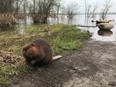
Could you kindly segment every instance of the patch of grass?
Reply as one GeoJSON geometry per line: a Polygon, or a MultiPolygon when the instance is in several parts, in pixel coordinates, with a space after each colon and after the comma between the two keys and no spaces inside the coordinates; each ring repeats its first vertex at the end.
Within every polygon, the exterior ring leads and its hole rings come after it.
{"type": "Polygon", "coordinates": [[[17,73],[23,73],[28,71],[29,70],[27,65],[23,65],[25,64],[21,65],[16,68],[15,67],[15,71],[17,71],[17,73]]]}
{"type": "Polygon", "coordinates": [[[27,66],[23,65],[18,66],[20,67],[14,68],[10,66],[0,66],[0,84],[4,84],[7,85],[11,83],[10,77],[14,75],[16,75],[20,73],[20,74],[28,71],[27,68],[28,70],[27,66]]]}
{"type": "Polygon", "coordinates": [[[4,66],[0,66],[0,84],[5,84],[6,85],[10,83],[11,82],[9,78],[9,76],[11,76],[15,74],[16,74],[15,68],[14,70],[12,67],[4,66]]]}
{"type": "Polygon", "coordinates": [[[0,46],[1,50],[11,51],[12,52],[19,55],[23,55],[21,53],[22,48],[25,44],[29,43],[34,40],[38,38],[43,38],[47,40],[52,44],[53,48],[55,54],[59,54],[60,52],[60,54],[67,49],[69,51],[82,47],[83,43],[83,41],[87,39],[89,37],[89,33],[85,32],[81,32],[80,30],[75,28],[74,26],[61,24],[57,25],[48,25],[42,24],[44,25],[36,25],[28,26],[25,31],[25,34],[21,35],[17,35],[17,34],[10,33],[10,37],[9,38],[9,33],[5,33],[4,31],[4,34],[0,35],[3,38],[0,38],[0,46]],[[53,32],[50,35],[48,34],[50,30],[50,32],[53,32]],[[48,32],[44,32],[47,28],[48,32]]]}
{"type": "Polygon", "coordinates": [[[0,75],[0,84],[4,84],[7,85],[11,83],[11,82],[8,77],[0,75]]]}
{"type": "Polygon", "coordinates": [[[56,32],[55,31],[53,35],[49,36],[45,36],[46,39],[50,42],[51,42],[51,43],[53,47],[54,53],[57,54],[62,54],[63,56],[64,51],[68,51],[69,52],[70,51],[71,52],[76,50],[82,47],[83,47],[83,42],[90,37],[89,33],[87,32],[82,32],[78,29],[77,29],[73,26],[68,25],[66,26],[62,26],[64,27],[60,30],[59,28],[56,32]]]}
{"type": "Polygon", "coordinates": [[[78,40],[72,40],[66,39],[57,38],[53,39],[53,44],[54,42],[53,47],[55,54],[61,54],[63,52],[64,54],[64,51],[70,51],[70,52],[78,49],[78,48],[82,47],[82,43],[78,40]]]}
{"type": "Polygon", "coordinates": [[[16,73],[14,69],[12,67],[4,66],[0,66],[0,73],[3,74],[8,75],[12,75],[16,73]]]}

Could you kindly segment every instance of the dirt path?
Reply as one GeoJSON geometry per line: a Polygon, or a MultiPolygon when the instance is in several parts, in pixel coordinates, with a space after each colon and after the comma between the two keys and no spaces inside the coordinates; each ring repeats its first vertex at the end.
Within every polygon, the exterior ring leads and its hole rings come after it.
{"type": "Polygon", "coordinates": [[[19,76],[15,76],[12,80],[14,81],[7,87],[116,87],[116,42],[103,42],[93,41],[91,40],[86,43],[84,48],[82,50],[75,53],[65,58],[63,58],[54,62],[50,65],[45,67],[39,68],[38,70],[29,72],[19,76]]]}

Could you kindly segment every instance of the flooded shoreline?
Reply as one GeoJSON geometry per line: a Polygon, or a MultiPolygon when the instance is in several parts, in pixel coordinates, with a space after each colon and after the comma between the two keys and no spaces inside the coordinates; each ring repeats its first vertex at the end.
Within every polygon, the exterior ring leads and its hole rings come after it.
{"type": "MultiPolygon", "coordinates": [[[[86,18],[85,15],[75,15],[72,19],[68,19],[67,15],[60,15],[56,18],[49,18],[48,20],[48,24],[52,25],[53,24],[60,24],[58,23],[66,24],[75,25],[81,29],[82,31],[86,31],[90,32],[92,36],[91,38],[97,41],[116,41],[116,30],[115,28],[116,22],[114,21],[114,28],[109,31],[105,31],[99,30],[100,29],[96,26],[95,22],[90,22],[93,20],[98,20],[100,19],[100,15],[97,15],[94,17],[93,18],[91,17],[86,18]]],[[[33,23],[32,19],[30,17],[26,17],[26,20],[19,20],[19,24],[16,25],[12,28],[7,31],[12,31],[17,33],[18,34],[23,34],[26,27],[31,26],[33,23]]],[[[107,19],[110,20],[115,20],[116,19],[116,15],[107,15],[107,19]]],[[[5,28],[3,31],[6,30],[5,28]]]]}
{"type": "MultiPolygon", "coordinates": [[[[95,40],[96,41],[108,41],[113,42],[111,41],[116,41],[116,28],[115,30],[116,26],[115,28],[116,22],[114,21],[113,25],[114,23],[114,28],[108,31],[104,31],[99,29],[96,25],[95,22],[90,22],[93,20],[99,20],[100,19],[100,15],[96,15],[96,16],[92,18],[93,17],[86,18],[85,15],[76,15],[72,20],[68,20],[66,16],[65,16],[63,20],[63,18],[59,18],[58,23],[62,23],[66,24],[77,25],[77,27],[79,27],[82,31],[86,31],[90,32],[92,36],[91,39],[95,40]]],[[[116,19],[116,15],[107,15],[107,19],[110,20],[115,20],[116,19]]],[[[56,24],[57,24],[56,21],[58,20],[52,20],[52,23],[50,20],[51,23],[56,24]]]]}

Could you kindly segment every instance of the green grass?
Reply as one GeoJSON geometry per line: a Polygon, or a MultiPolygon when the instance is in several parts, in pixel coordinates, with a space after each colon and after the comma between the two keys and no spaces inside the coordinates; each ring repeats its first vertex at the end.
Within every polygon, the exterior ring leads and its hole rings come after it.
{"type": "Polygon", "coordinates": [[[14,75],[16,75],[20,73],[20,74],[28,71],[28,70],[27,66],[23,65],[21,65],[16,68],[14,68],[10,66],[0,66],[0,84],[4,84],[7,85],[11,83],[11,80],[9,78],[14,75]]]}
{"type": "MultiPolygon", "coordinates": [[[[56,25],[50,25],[44,24],[42,25],[35,25],[27,26],[25,30],[25,33],[20,35],[16,34],[15,32],[9,31],[0,32],[0,46],[1,50],[9,51],[14,53],[15,54],[19,56],[22,56],[22,47],[26,44],[27,44],[36,39],[41,38],[45,39],[50,42],[52,46],[54,51],[54,55],[56,55],[60,54],[64,56],[65,56],[72,53],[72,52],[76,51],[84,46],[84,41],[88,39],[90,36],[88,32],[81,32],[81,30],[77,29],[75,26],[69,25],[60,24],[56,25]],[[44,32],[47,31],[49,32],[44,32]]],[[[22,65],[16,68],[14,68],[10,66],[2,66],[2,64],[1,63],[0,72],[0,83],[3,84],[9,84],[10,82],[10,81],[9,77],[16,74],[25,72],[27,71],[27,67],[24,65],[22,65]]]]}
{"type": "Polygon", "coordinates": [[[7,85],[11,83],[11,82],[8,77],[1,75],[0,76],[0,84],[2,84],[7,85]]]}
{"type": "Polygon", "coordinates": [[[11,67],[5,66],[0,66],[0,84],[9,84],[11,82],[9,78],[9,76],[13,75],[17,72],[11,67]]]}
{"type": "Polygon", "coordinates": [[[82,32],[78,29],[77,29],[73,26],[67,25],[66,27],[66,25],[62,27],[61,26],[61,25],[59,26],[63,29],[57,29],[57,31],[52,35],[54,36],[50,35],[52,36],[45,36],[46,39],[50,42],[51,42],[53,49],[55,54],[62,54],[62,55],[67,52],[63,52],[66,51],[68,52],[66,53],[71,52],[77,50],[82,47],[83,47],[83,42],[90,37],[89,33],[87,32],[82,32]]]}
{"type": "Polygon", "coordinates": [[[82,47],[83,43],[83,41],[87,39],[89,37],[89,33],[85,32],[81,32],[80,30],[75,28],[74,26],[68,25],[58,24],[60,25],[47,25],[43,24],[45,25],[36,25],[28,26],[25,30],[25,34],[21,35],[18,35],[12,32],[2,32],[0,35],[1,39],[0,37],[0,46],[1,50],[11,51],[12,52],[16,54],[21,55],[21,51],[23,46],[28,43],[29,43],[34,40],[38,38],[43,38],[47,40],[52,44],[53,48],[55,54],[60,54],[58,53],[62,54],[63,51],[67,49],[69,51],[71,51],[78,48],[82,47]],[[43,31],[47,29],[49,30],[53,33],[50,35],[46,32],[43,31]]]}

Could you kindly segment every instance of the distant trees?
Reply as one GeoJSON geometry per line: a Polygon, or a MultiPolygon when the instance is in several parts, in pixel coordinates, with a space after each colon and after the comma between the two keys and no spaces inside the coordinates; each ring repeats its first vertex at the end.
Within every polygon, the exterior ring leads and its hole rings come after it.
{"type": "Polygon", "coordinates": [[[0,13],[18,13],[21,8],[22,5],[25,0],[0,0],[0,13]]]}
{"type": "MultiPolygon", "coordinates": [[[[80,8],[78,4],[79,3],[72,2],[66,6],[61,6],[60,1],[62,0],[0,0],[0,13],[3,14],[9,13],[9,14],[13,14],[15,18],[21,18],[20,16],[22,16],[19,14],[26,14],[26,13],[31,14],[28,16],[31,16],[34,23],[46,23],[49,16],[55,17],[59,17],[56,15],[58,15],[60,14],[58,13],[63,11],[63,14],[67,14],[68,19],[69,18],[72,18],[77,14],[79,10],[78,9],[80,8]]],[[[97,9],[97,5],[94,6],[90,4],[88,4],[86,0],[84,0],[84,4],[82,5],[86,5],[82,7],[85,7],[85,17],[92,17],[90,16],[94,17],[95,15],[95,13],[97,9]]],[[[106,16],[109,10],[112,5],[110,4],[110,0],[106,0],[106,1],[103,8],[101,13],[101,17],[102,19],[106,19],[106,16]]],[[[23,18],[26,16],[24,15],[23,15],[22,19],[23,18]]],[[[11,15],[12,19],[14,17],[11,15]]]]}
{"type": "Polygon", "coordinates": [[[0,13],[9,13],[13,12],[13,8],[14,0],[0,0],[0,13]]]}
{"type": "Polygon", "coordinates": [[[59,5],[58,1],[60,0],[33,0],[33,3],[30,4],[29,9],[29,13],[33,14],[32,15],[32,16],[34,23],[46,23],[47,21],[48,16],[49,18],[50,13],[53,9],[54,7],[59,5]]]}
{"type": "Polygon", "coordinates": [[[12,23],[9,23],[9,20],[10,19],[6,19],[7,16],[9,16],[8,18],[10,18],[11,21],[11,18],[14,22],[16,20],[14,19],[24,18],[26,13],[30,14],[30,15],[32,18],[34,23],[46,23],[48,18],[51,14],[51,11],[53,14],[53,10],[58,16],[60,5],[60,0],[29,0],[31,1],[27,0],[0,0],[0,13],[2,16],[2,18],[0,20],[1,25],[3,24],[8,25],[12,25],[12,23]]]}
{"type": "Polygon", "coordinates": [[[21,6],[21,2],[22,4],[23,0],[0,0],[0,28],[8,27],[13,25],[16,24],[16,19],[15,16],[16,18],[15,14],[18,14],[21,6]]]}

